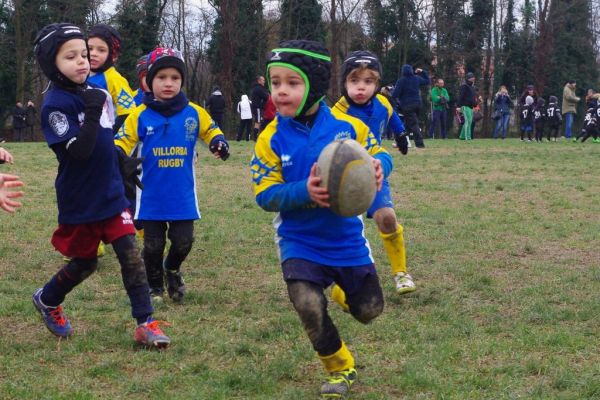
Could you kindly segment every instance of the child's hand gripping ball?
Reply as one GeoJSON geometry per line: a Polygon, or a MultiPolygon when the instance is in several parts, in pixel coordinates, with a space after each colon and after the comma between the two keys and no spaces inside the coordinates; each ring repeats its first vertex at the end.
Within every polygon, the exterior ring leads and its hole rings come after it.
{"type": "Polygon", "coordinates": [[[351,139],[337,140],[327,145],[322,151],[317,162],[317,175],[321,177],[321,186],[327,188],[329,195],[330,210],[339,215],[347,217],[360,215],[366,211],[372,203],[377,190],[377,183],[373,159],[359,143],[351,139]]]}

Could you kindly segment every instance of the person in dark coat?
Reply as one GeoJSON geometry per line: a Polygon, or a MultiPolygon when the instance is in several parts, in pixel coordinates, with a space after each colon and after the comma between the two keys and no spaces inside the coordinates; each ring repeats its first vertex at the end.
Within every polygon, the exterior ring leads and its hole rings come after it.
{"type": "Polygon", "coordinates": [[[13,116],[13,121],[14,140],[23,141],[23,137],[24,131],[26,127],[26,111],[21,102],[18,101],[13,111],[12,118],[13,116]]]}
{"type": "Polygon", "coordinates": [[[212,118],[219,127],[221,129],[223,129],[223,122],[225,111],[225,101],[219,86],[215,85],[211,94],[206,104],[206,108],[207,108],[212,118]]]}
{"type": "Polygon", "coordinates": [[[475,76],[472,72],[468,72],[465,77],[465,82],[460,87],[459,98],[457,104],[464,118],[464,123],[460,132],[459,139],[464,140],[472,140],[473,108],[478,105],[477,92],[474,84],[475,80],[475,76]]]}
{"type": "Polygon", "coordinates": [[[269,92],[265,86],[265,80],[264,76],[260,75],[257,79],[251,91],[250,98],[251,103],[252,107],[252,112],[254,119],[253,140],[256,141],[259,131],[266,103],[269,97],[269,92]]]}
{"type": "Polygon", "coordinates": [[[34,137],[34,127],[36,123],[37,111],[34,104],[30,99],[28,103],[26,110],[26,120],[27,132],[29,136],[31,141],[33,141],[34,137]]]}
{"type": "Polygon", "coordinates": [[[397,81],[392,94],[392,97],[397,100],[406,130],[413,133],[416,147],[421,148],[425,147],[420,130],[418,118],[418,114],[422,105],[420,87],[430,85],[430,80],[427,71],[418,68],[413,71],[413,67],[409,65],[403,65],[401,77],[397,81]]]}

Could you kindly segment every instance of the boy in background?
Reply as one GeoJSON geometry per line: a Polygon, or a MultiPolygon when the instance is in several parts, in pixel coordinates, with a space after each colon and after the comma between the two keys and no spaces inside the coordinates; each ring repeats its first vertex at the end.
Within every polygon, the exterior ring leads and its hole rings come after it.
{"type": "Polygon", "coordinates": [[[547,138],[548,141],[557,141],[559,134],[560,127],[562,124],[562,115],[560,107],[558,105],[558,100],[556,96],[549,96],[549,102],[548,106],[546,110],[547,118],[547,123],[548,127],[547,138]]]}
{"type": "Polygon", "coordinates": [[[375,137],[361,121],[345,114],[334,116],[323,100],[328,89],[331,73],[331,63],[328,51],[318,42],[303,40],[283,41],[268,57],[267,69],[272,98],[278,112],[276,119],[268,125],[258,138],[251,164],[253,187],[257,202],[264,210],[278,213],[274,220],[276,231],[276,242],[289,297],[305,328],[313,347],[326,370],[330,375],[319,391],[324,398],[340,398],[347,394],[356,377],[354,358],[340,336],[327,311],[327,300],[324,289],[335,282],[345,292],[350,314],[361,323],[368,323],[383,311],[383,295],[368,243],[363,234],[364,225],[361,217],[340,217],[329,209],[327,189],[320,186],[316,162],[323,148],[334,140],[353,139],[365,147],[374,158],[378,188],[382,187],[383,175],[388,175],[392,168],[391,156],[378,145],[375,137]]]}
{"type": "Polygon", "coordinates": [[[90,29],[88,36],[88,43],[90,55],[91,74],[88,81],[109,92],[117,115],[113,129],[116,133],[127,116],[135,106],[133,97],[133,93],[127,81],[116,69],[114,65],[117,61],[121,50],[121,38],[118,32],[111,26],[104,24],[97,24],[90,29]]]}
{"type": "Polygon", "coordinates": [[[545,104],[545,100],[540,96],[537,100],[534,110],[534,116],[535,136],[535,140],[540,143],[542,142],[547,115],[545,104]]]}
{"type": "MultiPolygon", "coordinates": [[[[369,51],[355,51],[348,56],[342,66],[341,76],[342,92],[343,96],[335,105],[332,110],[333,114],[344,113],[360,119],[368,126],[380,145],[384,133],[387,129],[391,130],[401,151],[405,154],[407,150],[404,125],[388,101],[383,95],[377,94],[381,75],[381,65],[377,57],[369,51]]],[[[416,288],[411,275],[407,273],[406,260],[406,252],[403,234],[403,228],[397,221],[392,199],[390,185],[384,178],[382,190],[378,191],[372,205],[367,212],[367,216],[375,221],[391,266],[397,293],[402,294],[413,292],[416,288]]],[[[332,295],[334,299],[344,305],[343,294],[337,285],[332,290],[332,295]]]]}
{"type": "Polygon", "coordinates": [[[181,266],[191,250],[194,239],[194,221],[201,218],[198,206],[194,166],[195,146],[199,137],[207,145],[216,158],[226,159],[229,155],[227,143],[222,132],[203,108],[189,101],[181,90],[185,77],[185,64],[179,51],[168,48],[157,48],[148,55],[146,81],[150,90],[144,98],[144,103],[131,113],[115,138],[115,144],[126,154],[131,155],[138,143],[142,144],[135,155],[143,158],[141,171],[143,191],[137,189],[135,219],[140,221],[144,229],[144,245],[143,254],[152,300],[161,302],[164,291],[164,278],[166,274],[168,296],[175,302],[181,302],[186,292],[181,266]],[[166,258],[163,257],[167,235],[171,243],[166,258]]]}
{"type": "Polygon", "coordinates": [[[521,108],[520,113],[521,123],[520,121],[521,141],[525,141],[525,134],[527,134],[528,140],[530,142],[532,141],[533,123],[533,106],[534,100],[532,96],[527,96],[525,100],[525,104],[521,108]]]}

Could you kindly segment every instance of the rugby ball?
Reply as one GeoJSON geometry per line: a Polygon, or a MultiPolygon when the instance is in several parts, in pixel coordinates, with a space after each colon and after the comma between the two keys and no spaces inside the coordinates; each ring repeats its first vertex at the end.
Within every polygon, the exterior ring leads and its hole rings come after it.
{"type": "Polygon", "coordinates": [[[317,173],[321,178],[320,186],[328,188],[330,208],[336,214],[347,217],[356,216],[365,212],[371,206],[377,190],[375,172],[371,157],[363,146],[354,140],[350,139],[332,141],[321,152],[317,162],[317,173]]]}

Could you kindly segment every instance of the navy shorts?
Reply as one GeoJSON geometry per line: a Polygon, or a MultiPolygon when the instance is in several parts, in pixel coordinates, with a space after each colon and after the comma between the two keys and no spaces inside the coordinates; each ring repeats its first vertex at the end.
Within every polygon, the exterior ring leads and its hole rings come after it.
{"type": "Polygon", "coordinates": [[[294,280],[299,280],[308,281],[320,286],[324,289],[334,283],[338,284],[344,291],[348,295],[358,292],[362,287],[364,278],[370,274],[377,275],[374,263],[360,266],[346,267],[333,267],[298,258],[292,258],[282,262],[282,268],[283,276],[285,281],[294,280]]]}
{"type": "Polygon", "coordinates": [[[393,204],[390,186],[386,178],[385,180],[384,178],[381,190],[376,192],[376,195],[371,205],[367,211],[367,218],[372,218],[376,211],[382,208],[393,208],[393,204]]]}

